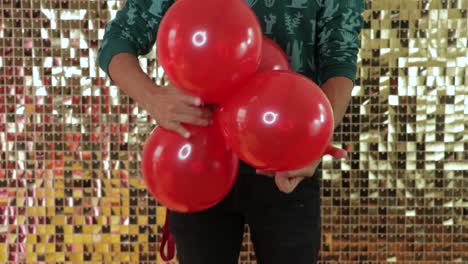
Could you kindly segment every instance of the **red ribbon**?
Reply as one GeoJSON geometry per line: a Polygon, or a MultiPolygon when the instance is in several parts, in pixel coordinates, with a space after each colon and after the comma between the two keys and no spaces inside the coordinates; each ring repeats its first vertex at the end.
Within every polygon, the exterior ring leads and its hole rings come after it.
{"type": "Polygon", "coordinates": [[[163,230],[162,239],[159,251],[162,259],[164,260],[162,261],[169,261],[173,259],[175,255],[175,243],[174,243],[172,235],[170,233],[168,224],[169,220],[169,212],[166,208],[165,224],[164,222],[163,230]],[[165,250],[167,244],[167,249],[165,253],[165,250]]]}

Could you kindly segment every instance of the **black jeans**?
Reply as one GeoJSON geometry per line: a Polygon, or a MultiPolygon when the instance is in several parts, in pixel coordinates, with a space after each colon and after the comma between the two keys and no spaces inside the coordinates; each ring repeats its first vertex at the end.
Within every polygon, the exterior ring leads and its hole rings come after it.
{"type": "Polygon", "coordinates": [[[321,243],[320,199],[319,175],[306,179],[290,194],[285,194],[279,191],[271,178],[255,174],[253,169],[241,164],[239,177],[234,187],[224,200],[208,210],[196,213],[183,213],[169,212],[169,228],[176,244],[178,258],[181,264],[237,264],[239,256],[245,223],[249,225],[258,264],[309,264],[316,263],[321,243]]]}

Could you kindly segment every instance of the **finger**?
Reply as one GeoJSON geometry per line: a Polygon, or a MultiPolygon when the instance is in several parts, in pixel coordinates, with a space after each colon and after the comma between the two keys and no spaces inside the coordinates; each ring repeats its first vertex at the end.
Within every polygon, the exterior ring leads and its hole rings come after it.
{"type": "Polygon", "coordinates": [[[176,114],[186,114],[205,119],[210,120],[212,117],[212,112],[207,109],[203,108],[195,107],[187,105],[180,105],[182,106],[176,108],[175,111],[176,114]]]}
{"type": "Polygon", "coordinates": [[[273,172],[266,171],[260,170],[256,170],[256,174],[267,176],[274,177],[275,175],[275,173],[273,172]]]}
{"type": "Polygon", "coordinates": [[[185,138],[189,138],[191,133],[180,124],[175,122],[169,122],[168,124],[164,125],[160,124],[161,126],[162,127],[168,130],[175,132],[179,134],[183,137],[185,138]]]}
{"type": "Polygon", "coordinates": [[[288,178],[286,177],[275,176],[274,178],[275,180],[275,184],[276,184],[278,189],[282,192],[287,193],[291,193],[292,191],[292,187],[288,178]]]}
{"type": "Polygon", "coordinates": [[[294,190],[303,179],[303,177],[287,177],[275,176],[275,182],[279,190],[285,193],[290,193],[294,191],[294,190]]]}
{"type": "Polygon", "coordinates": [[[209,119],[205,119],[201,118],[186,114],[174,114],[173,116],[173,120],[177,122],[194,125],[201,126],[205,126],[209,125],[210,121],[209,119]]]}
{"type": "Polygon", "coordinates": [[[203,105],[201,98],[189,94],[176,87],[172,86],[170,86],[171,90],[172,88],[174,92],[177,93],[179,99],[186,104],[195,106],[199,106],[203,105]]]}
{"type": "Polygon", "coordinates": [[[294,177],[292,178],[288,178],[288,179],[293,186],[293,190],[298,186],[301,181],[305,179],[305,177],[294,177]]]}

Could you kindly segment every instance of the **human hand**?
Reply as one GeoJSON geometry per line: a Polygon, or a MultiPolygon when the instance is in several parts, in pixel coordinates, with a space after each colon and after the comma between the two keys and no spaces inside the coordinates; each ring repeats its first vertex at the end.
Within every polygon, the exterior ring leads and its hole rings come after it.
{"type": "Polygon", "coordinates": [[[296,187],[298,186],[301,181],[307,177],[312,177],[320,163],[319,159],[308,166],[304,168],[296,170],[280,172],[272,172],[257,170],[257,174],[261,174],[267,176],[273,177],[277,186],[279,190],[285,193],[289,193],[293,192],[296,187]]]}
{"type": "Polygon", "coordinates": [[[147,93],[145,98],[142,103],[143,108],[156,120],[158,125],[164,128],[175,132],[186,138],[190,137],[190,133],[180,124],[183,123],[201,126],[206,126],[210,124],[212,115],[212,111],[206,107],[202,107],[203,103],[200,98],[189,94],[171,85],[168,86],[155,88],[151,93],[147,93]]]}

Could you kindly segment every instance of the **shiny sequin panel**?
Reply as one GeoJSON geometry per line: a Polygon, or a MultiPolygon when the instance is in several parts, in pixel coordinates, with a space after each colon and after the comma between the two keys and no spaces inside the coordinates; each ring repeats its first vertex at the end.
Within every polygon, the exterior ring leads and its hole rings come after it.
{"type": "MultiPolygon", "coordinates": [[[[113,85],[97,65],[97,48],[103,36],[105,24],[122,5],[124,1],[84,0],[0,0],[0,263],[162,263],[158,251],[165,211],[147,192],[140,175],[141,150],[145,139],[155,124],[137,104],[113,85]]],[[[468,101],[467,72],[468,0],[367,0],[364,14],[365,24],[362,31],[358,75],[349,111],[334,137],[334,143],[350,149],[350,161],[324,160],[322,184],[322,248],[319,263],[468,263],[468,101]]],[[[141,59],[141,65],[156,82],[161,82],[162,74],[153,53],[141,59]]],[[[239,264],[255,264],[255,257],[247,226],[239,264]]]]}

